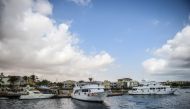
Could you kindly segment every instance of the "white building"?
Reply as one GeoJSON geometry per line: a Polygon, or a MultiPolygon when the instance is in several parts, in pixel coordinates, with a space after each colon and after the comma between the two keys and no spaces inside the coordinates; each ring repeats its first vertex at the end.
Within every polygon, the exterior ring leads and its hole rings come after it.
{"type": "MultiPolygon", "coordinates": [[[[0,75],[0,79],[1,83],[0,81],[1,86],[8,86],[12,83],[9,81],[11,77],[14,77],[12,76],[5,76],[2,72],[0,75]]],[[[26,83],[24,79],[20,76],[13,76],[17,78],[17,79],[14,83],[14,85],[18,85],[17,86],[21,85],[25,85],[26,83]]]]}
{"type": "Polygon", "coordinates": [[[138,86],[138,82],[133,80],[130,78],[121,78],[123,79],[118,79],[117,86],[118,84],[118,88],[131,88],[137,86],[138,86]]]}

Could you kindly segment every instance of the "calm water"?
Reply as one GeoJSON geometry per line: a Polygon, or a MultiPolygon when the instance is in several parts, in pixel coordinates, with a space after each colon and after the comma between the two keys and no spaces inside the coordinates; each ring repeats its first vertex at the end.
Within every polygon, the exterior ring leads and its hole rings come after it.
{"type": "Polygon", "coordinates": [[[105,102],[101,104],[102,103],[92,103],[75,100],[69,98],[55,99],[51,99],[31,100],[0,100],[0,109],[190,109],[190,89],[183,89],[176,93],[176,95],[127,95],[114,97],[110,97],[106,98],[105,102]]]}

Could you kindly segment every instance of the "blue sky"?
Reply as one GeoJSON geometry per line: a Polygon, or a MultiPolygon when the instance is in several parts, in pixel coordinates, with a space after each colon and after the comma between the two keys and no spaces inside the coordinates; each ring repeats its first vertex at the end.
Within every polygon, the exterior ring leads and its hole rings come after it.
{"type": "Polygon", "coordinates": [[[190,7],[190,2],[183,0],[145,0],[141,1],[137,0],[92,0],[88,5],[82,6],[66,0],[61,0],[59,1],[50,1],[53,5],[54,8],[52,17],[58,22],[72,21],[70,29],[73,33],[77,34],[80,40],[80,47],[85,50],[86,53],[90,53],[97,52],[104,50],[110,54],[115,58],[117,64],[118,64],[122,67],[117,70],[121,73],[116,75],[129,76],[125,73],[133,72],[136,74],[143,73],[142,62],[153,55],[146,50],[150,51],[160,47],[169,39],[175,36],[176,33],[189,23],[190,7]]]}
{"type": "Polygon", "coordinates": [[[8,75],[30,75],[35,73],[38,77],[42,79],[44,78],[52,81],[75,80],[86,80],[90,76],[94,77],[97,80],[106,80],[115,81],[120,78],[129,77],[136,80],[140,80],[144,79],[161,81],[170,80],[189,80],[190,76],[190,2],[187,0],[26,0],[20,0],[18,3],[13,0],[8,1],[0,1],[0,8],[2,9],[0,12],[0,54],[0,71],[5,73],[8,75]]]}

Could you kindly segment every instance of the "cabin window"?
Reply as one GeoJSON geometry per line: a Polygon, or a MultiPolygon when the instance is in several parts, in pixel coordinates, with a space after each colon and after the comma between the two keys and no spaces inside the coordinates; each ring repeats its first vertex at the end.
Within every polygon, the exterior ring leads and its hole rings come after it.
{"type": "Polygon", "coordinates": [[[33,92],[36,94],[40,94],[40,92],[33,92]]]}
{"type": "Polygon", "coordinates": [[[135,89],[131,89],[135,91],[138,89],[133,88],[135,89]]]}
{"type": "Polygon", "coordinates": [[[88,92],[88,89],[82,89],[82,92],[88,92]]]}

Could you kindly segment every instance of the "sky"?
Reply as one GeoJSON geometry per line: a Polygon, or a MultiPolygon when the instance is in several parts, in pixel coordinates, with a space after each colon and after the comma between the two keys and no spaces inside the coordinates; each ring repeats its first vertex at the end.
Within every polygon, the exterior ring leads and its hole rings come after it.
{"type": "Polygon", "coordinates": [[[13,0],[0,0],[0,71],[8,75],[28,75],[35,74],[41,79],[47,79],[52,81],[77,80],[87,80],[88,77],[92,77],[96,80],[105,80],[116,81],[120,78],[124,78],[128,77],[139,81],[143,79],[148,80],[162,81],[171,80],[190,80],[190,2],[187,0],[48,0],[21,0],[17,1],[13,0]]]}

